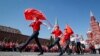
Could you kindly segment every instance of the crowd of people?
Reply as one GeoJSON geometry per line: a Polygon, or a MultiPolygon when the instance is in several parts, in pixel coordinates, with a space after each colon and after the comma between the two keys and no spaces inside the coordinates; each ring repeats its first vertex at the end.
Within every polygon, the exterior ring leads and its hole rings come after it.
{"type": "MultiPolygon", "coordinates": [[[[86,41],[80,37],[82,37],[77,35],[75,36],[73,35],[72,37],[70,37],[70,44],[69,43],[70,55],[72,53],[72,54],[84,54],[84,53],[92,53],[93,54],[99,53],[100,54],[100,44],[94,44],[91,42],[91,43],[88,43],[88,41],[86,41]]],[[[20,48],[21,47],[21,45],[23,45],[23,44],[19,44],[18,42],[12,42],[12,41],[6,42],[6,41],[0,41],[0,51],[11,51],[11,52],[18,52],[18,48],[20,48]],[[17,46],[18,48],[16,48],[17,46]],[[19,46],[20,46],[20,47],[19,46]]],[[[38,46],[36,44],[28,44],[27,47],[24,49],[23,52],[39,52],[39,49],[38,46]]],[[[59,49],[57,45],[56,45],[52,48],[49,51],[48,47],[46,45],[42,45],[42,48],[43,48],[44,52],[59,52],[59,49]]],[[[66,49],[66,53],[68,53],[66,49]]]]}
{"type": "Polygon", "coordinates": [[[0,41],[0,51],[15,51],[17,49],[15,48],[18,44],[16,41],[16,43],[9,41],[10,42],[6,41],[0,41]]]}
{"type": "Polygon", "coordinates": [[[99,53],[100,55],[100,43],[98,44],[94,42],[89,41],[91,42],[89,42],[83,39],[83,37],[78,35],[77,33],[75,36],[74,34],[74,36],[70,38],[70,46],[69,44],[71,51],[71,53],[81,54],[88,53],[94,54],[99,53]]]}
{"type": "MultiPolygon", "coordinates": [[[[6,41],[8,42],[2,41],[0,41],[0,51],[6,51],[19,52],[19,50],[18,50],[23,44],[24,43],[19,44],[18,42],[6,41]]],[[[37,45],[35,44],[28,44],[24,50],[22,51],[25,52],[39,52],[39,49],[37,45]]],[[[48,51],[48,50],[47,46],[43,45],[42,46],[42,47],[45,53],[46,52],[58,52],[58,47],[56,46],[52,48],[52,49],[48,51]]]]}

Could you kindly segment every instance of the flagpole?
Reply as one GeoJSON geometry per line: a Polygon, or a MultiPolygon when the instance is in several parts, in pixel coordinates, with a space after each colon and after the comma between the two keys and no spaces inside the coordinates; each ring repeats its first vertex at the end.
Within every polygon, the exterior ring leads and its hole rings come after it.
{"type": "Polygon", "coordinates": [[[50,21],[46,19],[46,20],[51,28],[53,28],[52,24],[49,22],[50,21]]]}

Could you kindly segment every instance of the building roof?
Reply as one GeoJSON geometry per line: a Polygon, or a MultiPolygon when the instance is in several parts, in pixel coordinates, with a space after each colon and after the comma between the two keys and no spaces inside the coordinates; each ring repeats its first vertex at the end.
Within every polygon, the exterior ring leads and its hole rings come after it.
{"type": "Polygon", "coordinates": [[[1,25],[0,26],[0,31],[3,31],[13,33],[21,34],[20,30],[13,28],[1,25]]]}

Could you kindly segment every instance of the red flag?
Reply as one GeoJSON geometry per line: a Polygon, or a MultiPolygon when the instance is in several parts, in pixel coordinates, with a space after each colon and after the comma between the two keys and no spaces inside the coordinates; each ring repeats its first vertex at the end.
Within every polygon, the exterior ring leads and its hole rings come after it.
{"type": "Polygon", "coordinates": [[[65,29],[67,31],[63,34],[65,35],[61,38],[60,43],[63,47],[64,46],[66,42],[74,32],[73,31],[72,29],[68,24],[65,29]]]}
{"type": "Polygon", "coordinates": [[[67,33],[69,33],[71,35],[74,33],[72,29],[68,24],[66,27],[67,33]]]}
{"type": "Polygon", "coordinates": [[[41,20],[46,20],[46,19],[42,12],[41,12],[37,10],[32,8],[29,8],[25,10],[24,13],[26,20],[34,20],[35,17],[41,20]]]}

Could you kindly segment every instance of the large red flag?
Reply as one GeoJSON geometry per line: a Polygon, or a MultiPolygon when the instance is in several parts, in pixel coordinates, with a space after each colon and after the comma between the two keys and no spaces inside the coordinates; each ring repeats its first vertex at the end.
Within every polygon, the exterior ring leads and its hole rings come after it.
{"type": "Polygon", "coordinates": [[[34,20],[35,17],[41,20],[46,20],[46,19],[42,12],[38,10],[31,8],[29,8],[24,11],[25,19],[28,20],[34,20]]]}

